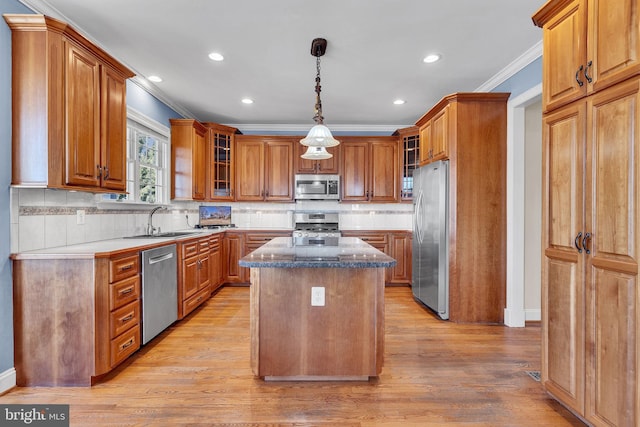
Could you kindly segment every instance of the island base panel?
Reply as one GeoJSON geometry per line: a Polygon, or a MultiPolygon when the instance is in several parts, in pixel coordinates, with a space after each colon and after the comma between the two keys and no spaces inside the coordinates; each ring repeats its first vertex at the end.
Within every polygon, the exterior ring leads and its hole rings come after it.
{"type": "Polygon", "coordinates": [[[255,375],[269,379],[328,380],[366,379],[380,374],[383,361],[384,341],[384,268],[252,268],[251,273],[251,312],[252,368],[255,375]],[[323,287],[325,294],[325,306],[311,306],[311,287],[323,287]]]}

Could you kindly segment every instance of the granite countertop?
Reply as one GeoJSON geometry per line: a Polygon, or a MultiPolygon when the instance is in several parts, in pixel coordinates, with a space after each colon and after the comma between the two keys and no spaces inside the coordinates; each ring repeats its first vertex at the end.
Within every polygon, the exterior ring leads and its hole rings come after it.
{"type": "Polygon", "coordinates": [[[357,237],[340,237],[338,246],[294,246],[292,237],[278,237],[265,244],[248,255],[240,259],[239,265],[243,267],[262,268],[379,268],[392,267],[396,265],[396,260],[392,258],[357,237]]]}

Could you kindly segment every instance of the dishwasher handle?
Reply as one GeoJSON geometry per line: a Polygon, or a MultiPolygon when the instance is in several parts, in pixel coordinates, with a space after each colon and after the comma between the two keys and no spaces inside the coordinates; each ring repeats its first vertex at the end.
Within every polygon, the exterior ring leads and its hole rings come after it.
{"type": "Polygon", "coordinates": [[[172,253],[168,253],[166,254],[151,258],[149,258],[148,264],[151,265],[167,260],[173,258],[174,254],[172,253]]]}

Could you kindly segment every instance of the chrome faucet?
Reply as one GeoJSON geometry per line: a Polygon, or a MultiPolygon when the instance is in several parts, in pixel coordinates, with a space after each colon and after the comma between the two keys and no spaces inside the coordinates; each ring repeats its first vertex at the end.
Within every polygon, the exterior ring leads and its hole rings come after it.
{"type": "Polygon", "coordinates": [[[154,208],[153,208],[149,214],[148,218],[147,231],[147,235],[153,235],[157,228],[153,226],[152,221],[153,214],[157,211],[164,208],[163,206],[159,206],[154,208]]]}

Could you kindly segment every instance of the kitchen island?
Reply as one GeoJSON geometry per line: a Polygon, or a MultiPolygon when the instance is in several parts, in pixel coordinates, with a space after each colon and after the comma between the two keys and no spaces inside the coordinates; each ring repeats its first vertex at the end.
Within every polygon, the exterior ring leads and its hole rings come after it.
{"type": "Polygon", "coordinates": [[[384,269],[395,265],[396,261],[358,238],[341,237],[337,246],[295,246],[291,238],[279,236],[238,261],[241,266],[251,268],[251,363],[254,374],[267,380],[367,380],[380,374],[383,363],[384,341],[384,269]]]}

